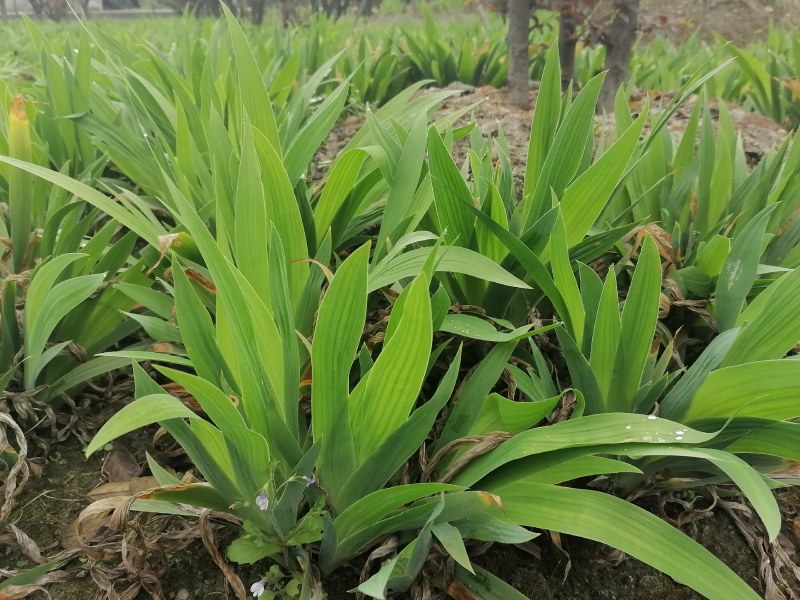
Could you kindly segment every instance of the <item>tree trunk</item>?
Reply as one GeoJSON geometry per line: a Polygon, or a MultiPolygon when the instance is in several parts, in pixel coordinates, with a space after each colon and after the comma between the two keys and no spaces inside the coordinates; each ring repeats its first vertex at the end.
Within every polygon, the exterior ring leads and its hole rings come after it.
{"type": "Polygon", "coordinates": [[[372,12],[378,9],[380,5],[380,0],[361,0],[359,11],[360,16],[368,16],[372,14],[372,12]]]}
{"type": "Polygon", "coordinates": [[[261,25],[264,19],[266,7],[266,0],[250,0],[251,15],[251,20],[253,24],[257,25],[261,25]]]}
{"type": "Polygon", "coordinates": [[[575,63],[577,40],[577,28],[581,18],[578,8],[575,0],[558,0],[557,9],[559,12],[559,37],[558,42],[562,76],[561,79],[562,90],[566,90],[574,77],[575,63]]]}
{"type": "Polygon", "coordinates": [[[514,105],[524,109],[529,108],[529,31],[530,9],[529,0],[508,0],[508,34],[507,39],[509,51],[508,88],[509,101],[514,105]]]}
{"type": "Polygon", "coordinates": [[[613,111],[615,95],[619,87],[625,83],[627,77],[632,48],[636,38],[640,0],[613,0],[614,17],[604,37],[603,43],[606,47],[606,59],[605,66],[608,72],[601,92],[599,104],[600,108],[609,112],[613,111]]]}

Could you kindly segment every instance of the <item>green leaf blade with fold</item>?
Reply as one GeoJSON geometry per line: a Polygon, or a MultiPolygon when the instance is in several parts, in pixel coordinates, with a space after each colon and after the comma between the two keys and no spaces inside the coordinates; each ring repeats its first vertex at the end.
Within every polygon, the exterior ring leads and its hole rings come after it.
{"type": "Polygon", "coordinates": [[[261,168],[264,193],[268,221],[271,221],[279,235],[286,259],[286,265],[289,282],[290,296],[293,305],[298,304],[308,277],[309,268],[307,261],[309,250],[299,204],[286,171],[277,150],[264,136],[256,133],[254,140],[261,168]]]}
{"type": "Polygon", "coordinates": [[[35,319],[28,320],[26,315],[25,340],[25,359],[28,361],[25,366],[25,384],[27,389],[32,389],[43,365],[36,365],[48,340],[58,324],[68,313],[77,307],[94,293],[104,280],[104,274],[78,276],[56,284],[51,290],[35,319]]]}
{"type": "Polygon", "coordinates": [[[309,163],[341,114],[348,96],[349,86],[347,80],[334,90],[317,109],[289,144],[285,154],[284,165],[287,175],[292,186],[298,182],[308,167],[309,163]]]}
{"type": "Polygon", "coordinates": [[[314,440],[322,443],[320,458],[320,477],[328,492],[335,495],[355,468],[356,460],[348,405],[350,368],[355,358],[366,315],[367,289],[367,270],[370,244],[365,244],[349,256],[336,273],[320,305],[317,322],[317,328],[313,338],[311,356],[313,378],[312,385],[311,423],[314,440]]]}
{"type": "Polygon", "coordinates": [[[579,348],[582,344],[586,318],[585,311],[579,288],[569,259],[567,235],[563,217],[559,214],[552,232],[550,240],[550,246],[552,250],[551,265],[555,284],[558,289],[566,307],[566,314],[559,315],[565,322],[566,328],[572,336],[579,348]]]}
{"type": "Polygon", "coordinates": [[[352,396],[350,407],[357,461],[362,464],[379,445],[406,421],[419,394],[427,369],[432,341],[432,318],[427,276],[421,275],[411,284],[399,324],[369,373],[364,393],[355,399],[361,399],[360,403],[353,403],[352,396]]]}
{"type": "Polygon", "coordinates": [[[508,463],[525,457],[563,449],[610,444],[652,443],[657,444],[701,444],[712,440],[716,434],[697,431],[675,422],[644,415],[621,413],[607,413],[574,419],[545,427],[540,427],[525,431],[504,442],[493,450],[476,458],[452,479],[454,483],[465,486],[473,486],[486,476],[508,463]],[[676,431],[682,432],[679,437],[676,431]]]}
{"type": "Polygon", "coordinates": [[[715,312],[720,331],[724,331],[735,326],[736,320],[755,281],[761,252],[763,238],[775,205],[771,205],[764,209],[745,226],[733,242],[726,264],[717,281],[715,292],[715,312]]]}
{"type": "Polygon", "coordinates": [[[474,231],[474,218],[464,206],[464,202],[470,202],[472,197],[465,181],[446,148],[441,136],[435,127],[430,129],[428,137],[428,150],[434,195],[434,204],[442,229],[446,231],[445,236],[445,242],[449,244],[457,244],[463,247],[469,247],[474,231]]]}
{"type": "Polygon", "coordinates": [[[140,428],[155,423],[175,419],[197,419],[201,417],[194,413],[177,398],[168,394],[159,393],[143,396],[116,412],[97,433],[87,447],[85,453],[87,457],[103,447],[109,442],[125,434],[140,428]]]}
{"type": "Polygon", "coordinates": [[[695,394],[688,408],[682,418],[683,422],[689,424],[709,419],[737,417],[751,417],[781,421],[800,416],[800,403],[797,392],[800,387],[800,361],[786,359],[753,362],[730,366],[712,371],[705,379],[695,394]]]}
{"type": "Polygon", "coordinates": [[[264,134],[273,147],[280,149],[281,145],[276,121],[268,91],[252,50],[240,25],[227,6],[222,6],[234,52],[236,68],[238,77],[238,92],[243,106],[255,127],[264,134]]]}
{"type": "Polygon", "coordinates": [[[724,367],[742,363],[781,358],[795,346],[800,339],[800,320],[797,316],[797,299],[800,295],[800,268],[797,268],[772,284],[775,288],[751,322],[745,324],[738,335],[724,361],[724,367]]]}
{"type": "Polygon", "coordinates": [[[124,205],[122,201],[116,202],[98,191],[81,182],[56,171],[20,160],[0,155],[0,162],[16,167],[52,183],[72,193],[101,210],[136,233],[154,247],[159,248],[158,237],[166,233],[163,228],[152,221],[142,212],[124,205]]]}
{"type": "Polygon", "coordinates": [[[525,203],[525,212],[524,229],[529,228],[544,214],[551,208],[550,201],[553,194],[558,198],[562,196],[566,188],[577,174],[587,143],[591,143],[591,135],[594,124],[594,115],[598,97],[603,83],[604,74],[594,77],[584,86],[567,111],[555,134],[550,148],[542,165],[541,172],[531,196],[525,203]]]}
{"type": "Polygon", "coordinates": [[[677,529],[655,516],[623,500],[600,492],[517,481],[510,485],[490,489],[502,498],[505,511],[511,521],[524,525],[591,539],[614,547],[654,567],[702,594],[711,600],[748,599],[756,600],[760,597],[728,567],[707,550],[677,529]]]}
{"type": "Polygon", "coordinates": [[[417,451],[424,442],[434,424],[436,417],[444,406],[450,399],[456,384],[461,362],[461,346],[458,351],[434,395],[415,411],[403,425],[387,438],[380,448],[370,455],[366,461],[348,478],[342,490],[340,501],[342,506],[347,507],[368,494],[378,490],[391,480],[413,453],[417,451]]]}
{"type": "MultiPolygon", "coordinates": [[[[528,285],[485,256],[468,249],[454,246],[441,246],[437,253],[436,271],[458,273],[471,276],[510,287],[528,289],[528,285]]],[[[413,277],[420,273],[430,252],[430,248],[418,248],[401,254],[389,260],[383,260],[374,267],[370,273],[368,289],[372,291],[379,289],[402,279],[413,277]]]]}
{"type": "Polygon", "coordinates": [[[524,182],[523,198],[527,199],[532,195],[541,175],[544,163],[558,127],[561,111],[561,72],[558,46],[554,43],[547,53],[540,88],[532,118],[531,134],[528,148],[524,182]]]}
{"type": "Polygon", "coordinates": [[[609,411],[632,411],[656,328],[659,308],[659,298],[661,290],[661,264],[655,242],[649,236],[645,239],[621,316],[620,345],[614,368],[614,379],[619,382],[619,389],[610,389],[607,403],[609,411]]]}
{"type": "Polygon", "coordinates": [[[177,261],[173,261],[173,277],[175,288],[175,308],[177,321],[181,332],[182,340],[192,361],[195,370],[199,376],[208,381],[220,387],[222,373],[226,373],[229,381],[233,380],[228,367],[221,353],[214,334],[215,330],[211,316],[193,288],[188,278],[177,261]]]}
{"type": "Polygon", "coordinates": [[[604,282],[592,336],[592,343],[589,363],[595,375],[601,396],[596,402],[598,407],[607,410],[606,402],[611,390],[612,378],[620,344],[621,328],[618,293],[615,269],[610,269],[604,282]]]}
{"type": "Polygon", "coordinates": [[[637,147],[642,130],[647,119],[648,111],[646,105],[638,118],[622,133],[607,151],[569,185],[562,196],[560,204],[566,228],[570,248],[582,241],[605,209],[614,192],[620,184],[637,147]]]}
{"type": "MultiPolygon", "coordinates": [[[[9,174],[8,191],[8,217],[10,228],[13,272],[20,272],[24,266],[23,261],[28,249],[29,239],[32,232],[34,207],[33,206],[32,179],[30,173],[20,169],[12,169],[9,174]]],[[[22,96],[16,96],[11,99],[8,118],[8,156],[28,163],[32,162],[30,126],[26,110],[25,101],[22,96]]]]}

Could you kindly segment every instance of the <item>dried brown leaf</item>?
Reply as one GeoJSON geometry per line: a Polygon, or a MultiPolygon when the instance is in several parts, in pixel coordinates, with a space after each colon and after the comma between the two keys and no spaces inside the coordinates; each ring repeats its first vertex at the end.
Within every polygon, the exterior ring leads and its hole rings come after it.
{"type": "Polygon", "coordinates": [[[454,600],[482,600],[479,596],[476,595],[459,581],[452,581],[448,587],[447,592],[448,596],[454,600]]]}
{"type": "Polygon", "coordinates": [[[112,515],[115,509],[126,502],[127,498],[122,496],[99,499],[83,510],[80,514],[69,526],[61,541],[62,548],[78,548],[82,546],[81,541],[87,541],[93,538],[104,527],[110,527],[112,515]]]}
{"type": "Polygon", "coordinates": [[[105,459],[102,466],[102,472],[109,482],[127,482],[140,476],[142,471],[142,467],[130,451],[125,447],[116,443],[105,459]]]}
{"type": "Polygon", "coordinates": [[[24,432],[8,414],[0,413],[0,447],[5,449],[11,446],[6,435],[6,427],[13,431],[19,450],[15,453],[16,461],[7,472],[3,473],[5,482],[2,486],[3,501],[0,505],[0,522],[4,521],[16,504],[16,498],[24,487],[29,477],[29,466],[26,460],[27,454],[27,444],[24,432]]]}
{"type": "Polygon", "coordinates": [[[129,497],[159,486],[158,482],[155,477],[149,476],[143,477],[135,477],[127,481],[111,482],[99,485],[87,494],[88,498],[94,501],[108,498],[123,497],[129,497]]]}

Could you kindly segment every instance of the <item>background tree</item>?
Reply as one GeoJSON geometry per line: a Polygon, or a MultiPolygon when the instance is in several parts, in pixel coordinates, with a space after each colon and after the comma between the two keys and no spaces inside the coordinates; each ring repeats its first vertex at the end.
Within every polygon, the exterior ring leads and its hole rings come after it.
{"type": "MultiPolygon", "coordinates": [[[[562,85],[565,89],[574,78],[576,45],[579,39],[584,39],[589,43],[602,43],[606,48],[605,68],[608,72],[598,107],[604,110],[612,110],[617,89],[626,82],[628,67],[637,31],[640,0],[548,0],[537,4],[557,12],[559,19],[559,52],[562,65],[562,85]]],[[[508,80],[510,102],[521,107],[528,107],[528,39],[531,8],[529,0],[490,0],[489,7],[493,9],[506,9],[508,20],[509,73],[508,80]]]]}
{"type": "Polygon", "coordinates": [[[559,35],[558,40],[562,77],[562,89],[566,89],[574,77],[576,48],[579,33],[578,28],[583,20],[583,16],[576,0],[556,0],[556,9],[559,14],[559,35]]]}
{"type": "Polygon", "coordinates": [[[509,101],[516,106],[526,109],[529,107],[529,23],[531,12],[530,0],[508,0],[508,32],[507,39],[509,51],[508,90],[509,101]]]}
{"type": "Polygon", "coordinates": [[[636,39],[640,0],[611,0],[613,11],[613,17],[601,39],[606,48],[606,54],[605,67],[608,72],[600,97],[600,107],[607,111],[613,110],[614,100],[618,88],[626,82],[633,45],[636,39]]]}

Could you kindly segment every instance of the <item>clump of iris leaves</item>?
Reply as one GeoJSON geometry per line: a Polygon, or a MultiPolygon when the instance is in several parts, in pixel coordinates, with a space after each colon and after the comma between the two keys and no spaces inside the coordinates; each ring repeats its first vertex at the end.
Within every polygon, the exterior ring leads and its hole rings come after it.
{"type": "Polygon", "coordinates": [[[260,565],[250,592],[259,598],[311,597],[334,571],[383,545],[387,556],[356,589],[375,599],[413,587],[428,560],[454,561],[455,569],[427,569],[427,585],[446,590],[445,572],[482,599],[523,597],[504,582],[469,561],[474,542],[524,543],[545,529],[597,540],[644,561],[711,599],[758,598],[758,594],[693,539],[623,498],[642,488],[699,489],[712,482],[748,498],[772,541],[782,525],[772,490],[793,483],[784,470],[787,461],[800,460],[800,363],[794,354],[800,333],[795,301],[800,291],[800,147],[790,135],[751,169],[730,115],[720,102],[716,121],[701,97],[681,136],[664,127],[675,108],[726,66],[707,70],[683,88],[672,105],[631,114],[623,94],[618,95],[615,131],[596,131],[594,118],[602,74],[562,95],[557,50],[550,50],[545,61],[523,177],[515,180],[504,136],[489,137],[463,118],[470,108],[436,119],[436,110],[452,91],[417,94],[423,82],[401,91],[373,112],[318,178],[308,174],[328,134],[344,113],[353,88],[389,76],[380,69],[351,78],[332,74],[337,57],[266,56],[228,13],[217,24],[162,48],[151,43],[131,47],[88,25],[64,52],[29,23],[30,42],[40,51],[42,81],[29,85],[27,100],[3,90],[0,195],[9,208],[0,223],[8,248],[4,262],[0,357],[4,385],[9,391],[37,390],[37,400],[53,404],[105,372],[127,367],[135,383],[135,399],[106,422],[86,450],[88,456],[122,434],[157,423],[179,443],[203,479],[187,484],[150,457],[150,468],[161,486],[137,497],[133,510],[195,513],[191,507],[231,513],[242,526],[226,554],[232,562],[260,565]],[[171,381],[197,401],[195,411],[161,386],[171,381]]]}

